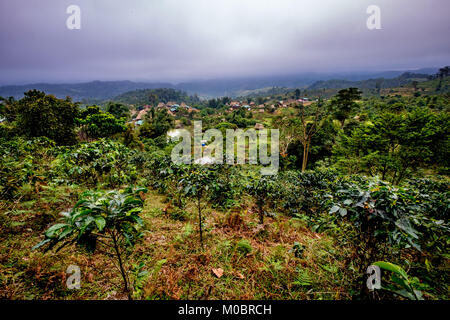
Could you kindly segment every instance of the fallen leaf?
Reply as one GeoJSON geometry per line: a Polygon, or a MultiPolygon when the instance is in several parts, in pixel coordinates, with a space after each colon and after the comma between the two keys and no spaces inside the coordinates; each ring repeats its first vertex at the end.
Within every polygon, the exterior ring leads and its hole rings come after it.
{"type": "Polygon", "coordinates": [[[244,275],[238,272],[236,274],[239,279],[244,279],[245,278],[244,275]]]}
{"type": "Polygon", "coordinates": [[[218,277],[216,278],[220,278],[223,274],[224,272],[222,268],[220,268],[214,269],[213,267],[212,272],[218,277]]]}

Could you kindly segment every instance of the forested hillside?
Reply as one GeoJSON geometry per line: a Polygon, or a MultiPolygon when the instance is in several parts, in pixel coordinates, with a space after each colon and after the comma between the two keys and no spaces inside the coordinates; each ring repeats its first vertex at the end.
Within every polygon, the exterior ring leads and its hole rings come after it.
{"type": "Polygon", "coordinates": [[[138,106],[140,105],[153,104],[153,105],[158,104],[158,102],[166,103],[171,101],[178,103],[185,102],[191,104],[198,104],[200,100],[197,95],[190,96],[185,92],[173,89],[167,88],[160,88],[158,89],[147,89],[131,91],[124,93],[113,98],[113,100],[121,103],[138,106]]]}

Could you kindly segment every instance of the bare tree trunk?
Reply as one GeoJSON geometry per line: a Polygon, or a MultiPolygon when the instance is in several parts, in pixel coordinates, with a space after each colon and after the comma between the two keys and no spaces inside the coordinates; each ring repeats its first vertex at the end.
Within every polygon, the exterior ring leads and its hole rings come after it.
{"type": "Polygon", "coordinates": [[[264,217],[263,208],[262,204],[258,204],[259,216],[259,220],[260,224],[263,224],[264,222],[264,217]]]}
{"type": "Polygon", "coordinates": [[[303,145],[303,154],[302,167],[302,171],[303,173],[306,169],[306,156],[307,150],[306,141],[303,145]]]}
{"type": "Polygon", "coordinates": [[[311,142],[311,138],[308,138],[306,151],[305,160],[305,169],[306,171],[308,161],[310,146],[311,142]]]}

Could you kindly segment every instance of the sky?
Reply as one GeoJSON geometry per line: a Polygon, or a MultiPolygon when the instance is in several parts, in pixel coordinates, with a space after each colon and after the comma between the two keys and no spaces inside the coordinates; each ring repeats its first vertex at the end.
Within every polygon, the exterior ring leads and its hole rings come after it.
{"type": "Polygon", "coordinates": [[[406,70],[425,67],[439,67],[450,64],[450,1],[445,0],[144,0],[0,0],[0,84],[18,84],[38,82],[64,83],[97,80],[167,81],[175,82],[199,79],[280,75],[310,72],[336,72],[406,70]],[[81,11],[79,31],[67,29],[66,22],[70,15],[65,12],[70,5],[78,5],[81,11]],[[370,15],[366,10],[371,4],[380,7],[381,29],[369,30],[366,23],[370,15]]]}

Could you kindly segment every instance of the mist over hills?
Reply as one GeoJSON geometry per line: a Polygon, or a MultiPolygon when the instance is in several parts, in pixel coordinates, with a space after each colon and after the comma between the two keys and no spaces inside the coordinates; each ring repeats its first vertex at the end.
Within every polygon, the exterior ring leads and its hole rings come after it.
{"type": "Polygon", "coordinates": [[[0,87],[0,96],[7,97],[12,96],[17,99],[21,98],[24,92],[33,89],[37,89],[61,98],[68,96],[72,97],[74,101],[91,100],[106,100],[111,99],[126,92],[143,89],[169,88],[184,91],[191,95],[196,94],[203,98],[209,98],[223,96],[238,96],[247,91],[270,87],[307,88],[315,89],[320,88],[336,88],[362,85],[372,87],[376,85],[377,79],[395,79],[399,77],[399,80],[383,81],[383,87],[402,84],[409,79],[400,77],[406,72],[421,76],[437,73],[438,68],[425,68],[416,70],[407,71],[362,72],[332,73],[307,73],[291,75],[249,77],[200,80],[178,83],[151,82],[153,83],[126,81],[96,81],[81,83],[53,84],[47,83],[40,83],[21,85],[9,85],[0,87]]]}

